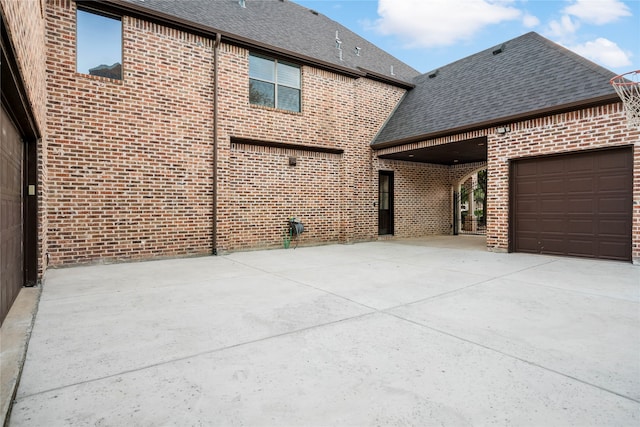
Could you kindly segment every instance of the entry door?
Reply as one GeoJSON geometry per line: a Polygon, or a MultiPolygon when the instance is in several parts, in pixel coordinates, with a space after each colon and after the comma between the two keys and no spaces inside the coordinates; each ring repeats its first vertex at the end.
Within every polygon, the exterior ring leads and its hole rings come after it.
{"type": "Polygon", "coordinates": [[[0,230],[0,242],[1,246],[0,255],[1,272],[0,289],[1,294],[0,305],[0,324],[1,324],[23,285],[24,268],[23,255],[23,213],[22,209],[23,145],[20,136],[3,107],[1,111],[0,122],[1,133],[0,156],[0,199],[1,203],[0,230]]]}
{"type": "Polygon", "coordinates": [[[378,229],[379,235],[389,235],[394,233],[393,226],[393,172],[389,171],[379,171],[379,197],[378,204],[379,208],[378,223],[378,229]]]}

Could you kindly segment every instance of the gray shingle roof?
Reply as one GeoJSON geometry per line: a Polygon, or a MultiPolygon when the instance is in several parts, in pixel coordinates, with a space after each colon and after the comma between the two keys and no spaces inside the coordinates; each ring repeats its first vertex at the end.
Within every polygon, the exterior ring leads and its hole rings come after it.
{"type": "Polygon", "coordinates": [[[246,8],[240,7],[238,0],[123,0],[128,3],[208,27],[226,34],[238,36],[271,46],[279,50],[284,50],[356,71],[360,68],[394,79],[410,83],[419,72],[328,17],[287,0],[246,0],[246,8]],[[342,43],[342,61],[336,46],[336,30],[342,43]],[[360,47],[360,57],[355,54],[355,47],[360,47]],[[390,74],[391,65],[395,75],[390,74]]]}
{"type": "Polygon", "coordinates": [[[373,146],[391,144],[395,141],[416,139],[454,129],[463,128],[544,110],[615,94],[609,82],[615,74],[558,45],[535,33],[531,32],[502,44],[503,52],[496,54],[492,53],[501,46],[483,51],[420,76],[413,81],[416,87],[409,92],[373,142],[373,146]]]}

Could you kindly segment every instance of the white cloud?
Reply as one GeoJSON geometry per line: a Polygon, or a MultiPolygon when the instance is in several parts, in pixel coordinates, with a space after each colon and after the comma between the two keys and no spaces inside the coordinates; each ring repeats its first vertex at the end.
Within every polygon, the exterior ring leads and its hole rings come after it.
{"type": "Polygon", "coordinates": [[[540,24],[540,20],[535,16],[527,13],[523,16],[522,20],[523,24],[526,28],[533,28],[539,25],[540,24]]]}
{"type": "Polygon", "coordinates": [[[627,5],[619,0],[575,0],[575,2],[563,9],[563,13],[574,16],[587,23],[601,25],[613,22],[623,17],[632,15],[627,5]]]}
{"type": "Polygon", "coordinates": [[[607,67],[614,68],[632,65],[631,64],[631,53],[623,51],[617,44],[605,38],[598,38],[595,40],[586,42],[586,43],[573,46],[569,46],[569,48],[578,54],[607,67]]]}
{"type": "Polygon", "coordinates": [[[381,18],[374,23],[374,27],[380,32],[387,35],[393,34],[407,40],[412,47],[424,47],[447,46],[463,40],[468,40],[484,27],[507,21],[520,19],[524,13],[518,9],[510,6],[511,1],[473,0],[458,1],[444,0],[379,0],[378,13],[381,18]]]}
{"type": "Polygon", "coordinates": [[[549,28],[547,32],[549,36],[561,39],[566,39],[576,33],[580,26],[579,22],[574,22],[569,15],[563,15],[559,21],[553,20],[549,23],[549,28]]]}

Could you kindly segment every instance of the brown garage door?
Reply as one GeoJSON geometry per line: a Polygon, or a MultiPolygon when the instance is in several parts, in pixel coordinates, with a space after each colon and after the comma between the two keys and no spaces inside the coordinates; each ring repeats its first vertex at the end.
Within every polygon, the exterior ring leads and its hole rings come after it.
{"type": "Polygon", "coordinates": [[[0,305],[0,325],[4,319],[23,284],[24,273],[23,250],[23,221],[22,204],[23,162],[23,144],[18,132],[9,118],[3,107],[1,111],[0,124],[1,131],[0,158],[0,199],[1,203],[0,230],[0,264],[1,268],[0,279],[1,300],[0,305]]]}
{"type": "Polygon", "coordinates": [[[632,178],[633,157],[631,148],[624,148],[523,160],[514,162],[512,172],[512,250],[522,252],[563,255],[631,261],[632,178]]]}

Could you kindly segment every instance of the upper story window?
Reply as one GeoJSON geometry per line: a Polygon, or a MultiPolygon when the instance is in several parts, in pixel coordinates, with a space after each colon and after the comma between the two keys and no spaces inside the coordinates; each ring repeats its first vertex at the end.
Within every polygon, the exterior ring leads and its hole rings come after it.
{"type": "Polygon", "coordinates": [[[263,57],[251,54],[249,57],[249,74],[250,78],[249,87],[249,95],[250,103],[285,110],[297,112],[301,112],[301,76],[300,67],[273,59],[263,57]]]}
{"type": "Polygon", "coordinates": [[[78,9],[77,11],[76,58],[77,72],[87,74],[122,80],[122,24],[120,19],[78,9]]]}

